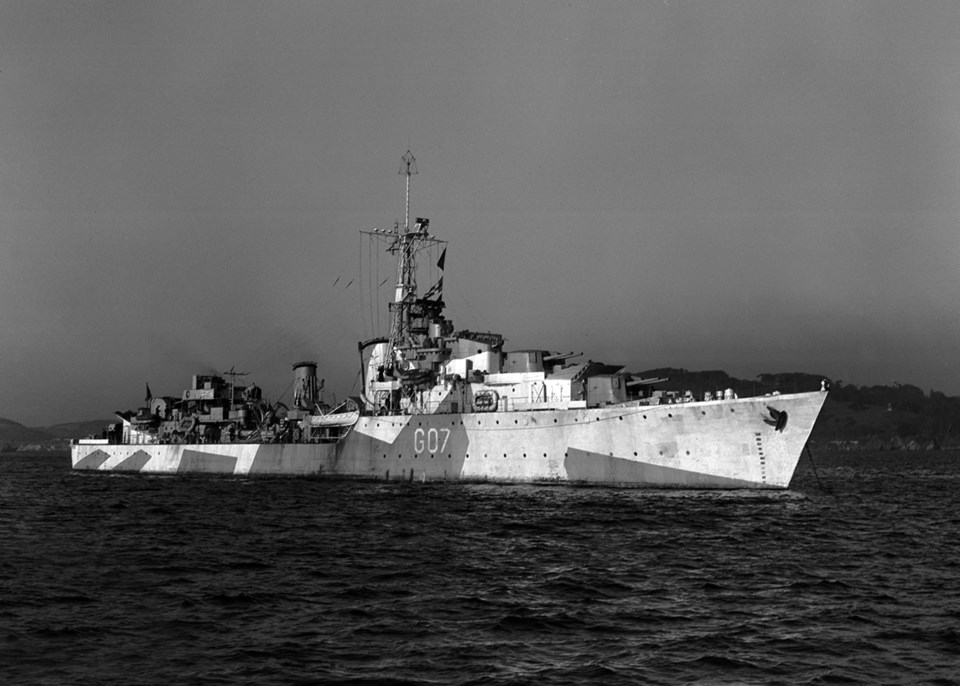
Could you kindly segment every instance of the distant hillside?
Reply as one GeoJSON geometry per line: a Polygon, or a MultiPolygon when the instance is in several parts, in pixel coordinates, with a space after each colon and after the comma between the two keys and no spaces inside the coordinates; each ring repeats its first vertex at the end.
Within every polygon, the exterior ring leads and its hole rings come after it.
{"type": "MultiPolygon", "coordinates": [[[[901,383],[890,386],[859,386],[832,379],[830,393],[811,436],[811,441],[822,447],[846,450],[864,449],[885,450],[943,448],[960,448],[960,399],[931,389],[929,395],[916,386],[901,383]]],[[[758,375],[755,379],[736,379],[721,371],[692,371],[674,368],[659,368],[638,373],[644,377],[669,377],[669,381],[658,385],[662,390],[689,391],[701,399],[706,391],[715,394],[729,388],[742,397],[779,391],[785,393],[818,390],[826,376],[799,372],[758,375]]]]}
{"type": "Polygon", "coordinates": [[[8,419],[0,418],[0,449],[7,450],[34,450],[38,451],[51,450],[64,450],[68,448],[70,439],[99,434],[107,424],[109,420],[100,420],[62,424],[46,427],[29,428],[17,422],[8,419]]]}
{"type": "Polygon", "coordinates": [[[932,389],[928,395],[916,386],[900,384],[892,386],[857,386],[836,381],[814,432],[814,438],[841,448],[887,449],[960,448],[960,398],[948,396],[932,389]]]}
{"type": "Polygon", "coordinates": [[[99,435],[110,422],[119,420],[114,419],[112,420],[97,420],[58,424],[47,427],[43,427],[42,431],[46,432],[55,438],[69,439],[74,438],[82,438],[94,435],[99,435]]]}
{"type": "MultiPolygon", "coordinates": [[[[889,386],[858,386],[833,379],[830,393],[810,439],[817,446],[835,449],[901,450],[905,449],[960,448],[960,397],[950,397],[933,389],[928,393],[915,386],[904,384],[889,386]]],[[[708,392],[714,395],[730,389],[741,397],[777,392],[787,393],[819,390],[825,375],[796,372],[757,375],[754,379],[737,379],[720,370],[694,371],[677,368],[658,368],[635,373],[644,378],[669,378],[656,386],[659,390],[682,392],[691,391],[698,400],[708,392]]],[[[0,418],[0,449],[67,449],[70,439],[98,435],[111,420],[98,420],[60,424],[47,427],[29,428],[10,420],[0,418]]]]}
{"type": "Polygon", "coordinates": [[[8,419],[0,418],[0,446],[11,444],[18,444],[22,443],[44,441],[52,437],[42,430],[29,428],[19,423],[8,419]]]}
{"type": "Polygon", "coordinates": [[[700,371],[693,371],[677,368],[658,368],[641,372],[636,374],[645,378],[669,378],[667,382],[657,384],[656,388],[665,390],[683,392],[690,390],[697,399],[701,399],[707,391],[713,394],[731,389],[740,397],[760,395],[777,391],[784,393],[820,390],[822,380],[829,378],[823,375],[803,373],[760,374],[754,379],[745,380],[732,377],[720,370],[700,371]]]}

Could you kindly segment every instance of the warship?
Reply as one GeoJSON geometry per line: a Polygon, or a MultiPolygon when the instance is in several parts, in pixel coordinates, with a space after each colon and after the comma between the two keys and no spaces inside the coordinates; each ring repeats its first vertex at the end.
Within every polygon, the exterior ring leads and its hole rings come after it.
{"type": "Polygon", "coordinates": [[[73,469],[161,474],[281,475],[377,480],[576,484],[637,487],[785,489],[788,485],[828,392],[825,381],[817,391],[739,397],[729,388],[697,398],[656,389],[666,379],[644,378],[620,366],[580,359],[582,355],[542,349],[506,351],[501,333],[458,329],[444,316],[443,281],[447,244],[433,235],[426,217],[410,222],[410,178],[417,168],[409,150],[402,159],[401,173],[406,175],[406,214],[391,230],[361,231],[384,247],[396,263],[396,287],[389,309],[389,335],[359,342],[360,394],[338,404],[327,403],[315,362],[301,361],[292,365],[293,393],[289,404],[269,401],[255,384],[237,383],[244,373],[198,374],[179,396],[153,396],[148,385],[145,407],[120,413],[99,437],[74,440],[70,448],[73,469]],[[437,281],[421,293],[418,288],[418,258],[436,256],[437,281]]]}

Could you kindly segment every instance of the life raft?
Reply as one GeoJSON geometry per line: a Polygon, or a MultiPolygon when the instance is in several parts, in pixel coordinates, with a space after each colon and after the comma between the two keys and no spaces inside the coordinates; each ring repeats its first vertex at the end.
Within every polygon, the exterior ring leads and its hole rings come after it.
{"type": "Polygon", "coordinates": [[[473,406],[475,411],[480,412],[492,412],[497,410],[499,397],[497,392],[492,390],[484,390],[476,393],[473,398],[473,406]]]}

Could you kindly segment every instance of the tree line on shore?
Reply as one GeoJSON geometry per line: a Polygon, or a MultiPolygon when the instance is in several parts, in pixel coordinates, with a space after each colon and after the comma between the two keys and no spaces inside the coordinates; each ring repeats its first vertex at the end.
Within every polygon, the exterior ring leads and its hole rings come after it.
{"type": "MultiPolygon", "coordinates": [[[[816,374],[800,372],[760,374],[751,379],[738,379],[718,370],[694,371],[678,368],[658,368],[636,373],[645,378],[665,378],[669,380],[656,384],[656,388],[683,394],[689,391],[699,400],[709,392],[713,397],[730,389],[740,397],[819,390],[824,379],[830,384],[830,393],[810,440],[822,447],[844,450],[907,450],[941,448],[960,448],[960,397],[950,396],[936,390],[925,391],[915,385],[896,383],[889,385],[858,385],[816,374]]],[[[107,420],[56,425],[50,427],[28,428],[16,422],[0,418],[0,448],[7,450],[25,449],[24,446],[51,449],[66,449],[70,438],[88,435],[102,429],[107,420]]]]}
{"type": "Polygon", "coordinates": [[[829,383],[830,394],[814,429],[811,440],[822,446],[845,450],[917,450],[960,447],[960,398],[935,390],[926,391],[914,385],[897,383],[890,385],[858,385],[820,375],[801,372],[759,374],[755,379],[738,379],[720,371],[692,371],[674,368],[661,368],[642,372],[642,376],[669,377],[669,381],[662,384],[662,388],[682,392],[689,390],[699,399],[706,393],[722,392],[729,388],[742,397],[778,392],[785,393],[819,390],[824,379],[829,383]]]}

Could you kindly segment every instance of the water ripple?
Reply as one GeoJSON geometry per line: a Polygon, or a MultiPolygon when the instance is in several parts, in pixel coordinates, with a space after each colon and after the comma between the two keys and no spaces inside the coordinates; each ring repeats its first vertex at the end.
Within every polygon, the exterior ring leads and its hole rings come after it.
{"type": "Polygon", "coordinates": [[[812,474],[800,471],[790,492],[638,491],[555,487],[329,482],[312,480],[150,477],[72,473],[63,458],[0,455],[0,681],[7,683],[82,684],[175,683],[214,684],[632,684],[719,683],[788,684],[954,683],[960,645],[959,461],[947,454],[818,458],[821,491],[812,474]]]}

